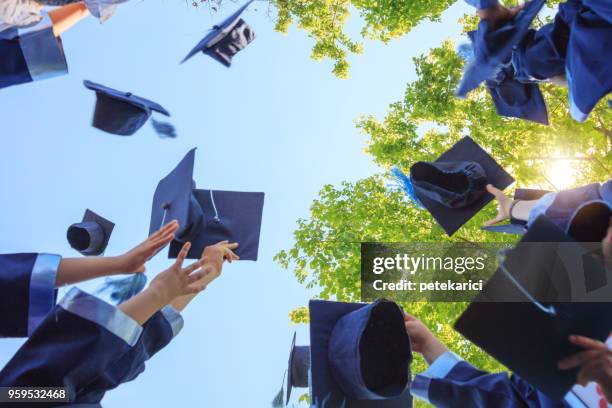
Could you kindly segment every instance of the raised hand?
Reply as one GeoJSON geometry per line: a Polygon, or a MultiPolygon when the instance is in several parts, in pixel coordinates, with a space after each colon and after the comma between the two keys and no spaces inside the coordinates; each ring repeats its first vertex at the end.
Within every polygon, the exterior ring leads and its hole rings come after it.
{"type": "Polygon", "coordinates": [[[174,238],[174,233],[178,230],[179,226],[178,221],[174,220],[165,225],[159,230],[151,235],[143,242],[124,254],[118,257],[121,267],[125,273],[140,273],[145,272],[145,263],[158,252],[171,242],[174,238]]]}
{"type": "Polygon", "coordinates": [[[485,225],[489,226],[500,222],[510,218],[510,210],[513,200],[506,196],[503,192],[489,183],[486,187],[487,191],[494,196],[497,201],[498,205],[498,212],[496,217],[492,219],[485,222],[485,225]]]}
{"type": "Polygon", "coordinates": [[[578,368],[577,383],[581,385],[585,386],[590,382],[596,382],[600,387],[608,403],[612,403],[612,352],[605,343],[582,336],[573,335],[569,337],[570,342],[584,348],[585,350],[569,357],[562,359],[558,364],[559,369],[566,370],[578,368]]]}
{"type": "Polygon", "coordinates": [[[205,288],[205,284],[200,281],[211,272],[212,266],[208,266],[204,268],[200,269],[204,265],[204,260],[199,260],[184,268],[183,263],[192,244],[188,242],[184,244],[173,265],[156,276],[151,282],[150,287],[157,296],[159,301],[164,305],[169,303],[180,296],[197,294],[205,288]]]}
{"type": "Polygon", "coordinates": [[[516,7],[510,8],[504,6],[498,3],[496,6],[490,8],[479,10],[480,18],[487,21],[495,27],[498,26],[504,22],[512,20],[525,6],[525,4],[516,7]]]}

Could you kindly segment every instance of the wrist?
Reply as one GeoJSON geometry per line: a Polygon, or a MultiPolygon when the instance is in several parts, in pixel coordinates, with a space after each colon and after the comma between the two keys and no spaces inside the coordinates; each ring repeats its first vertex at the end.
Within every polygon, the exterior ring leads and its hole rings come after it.
{"type": "Polygon", "coordinates": [[[422,353],[421,353],[429,365],[430,365],[439,357],[443,354],[449,350],[445,345],[436,338],[432,336],[426,343],[423,348],[422,353]]]}
{"type": "Polygon", "coordinates": [[[170,295],[169,291],[164,288],[163,285],[158,284],[156,281],[152,281],[148,288],[142,293],[146,293],[147,297],[160,309],[174,300],[174,297],[170,295]]]}

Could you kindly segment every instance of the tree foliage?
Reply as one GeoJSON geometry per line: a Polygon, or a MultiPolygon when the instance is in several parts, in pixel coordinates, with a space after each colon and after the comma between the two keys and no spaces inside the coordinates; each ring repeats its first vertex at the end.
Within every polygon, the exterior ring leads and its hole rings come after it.
{"type": "MultiPolygon", "coordinates": [[[[388,112],[382,120],[372,116],[361,117],[357,125],[368,137],[367,151],[384,172],[352,183],[344,182],[339,186],[325,185],[312,205],[309,218],[298,220],[294,246],[277,254],[276,259],[282,267],[293,270],[298,281],[310,287],[320,288],[320,298],[347,301],[358,301],[360,297],[360,241],[392,242],[483,241],[509,241],[517,239],[507,235],[486,233],[480,230],[482,223],[496,212],[495,204],[489,205],[453,236],[449,238],[426,211],[419,209],[406,200],[403,194],[390,188],[385,171],[395,164],[406,170],[415,162],[421,160],[432,161],[465,135],[469,135],[488,151],[516,178],[518,187],[559,188],[552,182],[551,167],[559,169],[559,163],[571,166],[575,175],[574,186],[611,178],[612,156],[609,152],[612,141],[612,111],[602,102],[585,123],[577,123],[569,117],[566,89],[543,84],[542,88],[549,107],[550,127],[515,119],[502,118],[497,114],[483,86],[463,100],[455,98],[454,91],[462,72],[463,62],[450,41],[445,43],[414,60],[418,79],[407,85],[403,100],[391,104],[388,112]]],[[[465,308],[466,303],[417,303],[403,305],[407,311],[422,319],[434,333],[459,354],[481,368],[492,370],[502,368],[491,358],[452,330],[452,324],[465,308]]],[[[424,368],[424,362],[419,360],[414,368],[415,373],[424,368]]],[[[302,318],[294,322],[308,322],[302,309],[302,318]]]]}
{"type": "Polygon", "coordinates": [[[311,56],[317,60],[327,58],[334,61],[333,73],[341,78],[347,78],[349,69],[348,55],[362,53],[362,43],[346,33],[346,26],[352,12],[357,12],[364,24],[361,30],[361,37],[386,42],[406,34],[422,21],[438,21],[442,12],[457,0],[295,0],[273,0],[278,12],[276,27],[277,31],[286,33],[291,25],[295,24],[315,40],[311,56]]]}

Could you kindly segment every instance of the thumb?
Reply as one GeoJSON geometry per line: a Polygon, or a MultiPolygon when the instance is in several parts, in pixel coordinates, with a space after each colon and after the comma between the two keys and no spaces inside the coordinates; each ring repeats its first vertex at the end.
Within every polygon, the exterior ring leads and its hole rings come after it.
{"type": "Polygon", "coordinates": [[[494,219],[489,220],[484,223],[485,226],[490,226],[498,223],[504,220],[506,218],[502,215],[498,214],[494,219]]]}
{"type": "Polygon", "coordinates": [[[499,201],[503,200],[506,197],[502,191],[491,184],[487,184],[486,187],[487,192],[488,192],[493,195],[499,201]]]}

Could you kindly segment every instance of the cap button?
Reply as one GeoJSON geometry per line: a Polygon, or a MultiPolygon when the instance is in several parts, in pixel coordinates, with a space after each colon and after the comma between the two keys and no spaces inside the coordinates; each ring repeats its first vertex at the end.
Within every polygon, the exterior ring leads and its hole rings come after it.
{"type": "Polygon", "coordinates": [[[132,93],[130,92],[126,92],[126,96],[129,97],[133,96],[132,95],[132,93]]]}
{"type": "Polygon", "coordinates": [[[217,222],[215,223],[220,223],[221,220],[220,219],[218,216],[215,216],[213,219],[213,221],[217,222]]]}

